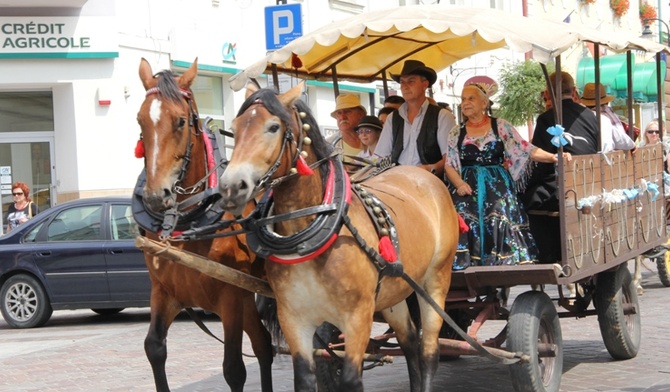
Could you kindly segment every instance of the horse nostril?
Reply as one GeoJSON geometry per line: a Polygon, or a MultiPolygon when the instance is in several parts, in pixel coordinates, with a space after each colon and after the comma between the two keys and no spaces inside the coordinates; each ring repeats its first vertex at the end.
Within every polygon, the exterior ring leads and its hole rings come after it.
{"type": "Polygon", "coordinates": [[[167,188],[164,188],[163,191],[163,197],[166,198],[170,198],[172,194],[171,190],[167,188]]]}
{"type": "Polygon", "coordinates": [[[249,187],[246,181],[242,180],[240,183],[239,188],[240,189],[238,190],[245,191],[250,188],[249,187]]]}

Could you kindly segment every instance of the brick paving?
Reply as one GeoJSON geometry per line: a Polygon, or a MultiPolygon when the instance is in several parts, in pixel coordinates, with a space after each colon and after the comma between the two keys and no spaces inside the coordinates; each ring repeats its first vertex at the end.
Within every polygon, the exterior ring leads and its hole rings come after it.
{"type": "MultiPolygon", "coordinates": [[[[125,310],[114,317],[103,317],[88,311],[58,311],[44,328],[26,330],[12,330],[0,318],[0,392],[28,391],[154,391],[152,373],[143,351],[143,341],[148,325],[148,309],[125,310]]],[[[564,362],[561,392],[655,392],[670,391],[670,364],[667,358],[670,346],[667,336],[670,317],[667,305],[670,288],[663,287],[651,262],[646,263],[653,271],[643,271],[644,296],[640,297],[642,317],[642,344],[638,357],[625,361],[613,361],[604,347],[595,316],[581,319],[560,319],[564,343],[564,362]]],[[[180,317],[169,331],[167,373],[172,390],[182,392],[209,391],[229,391],[221,374],[223,347],[198,329],[187,317],[180,317]]],[[[440,363],[435,384],[435,391],[493,391],[502,392],[513,391],[507,367],[478,357],[462,357],[454,361],[440,363]]],[[[409,387],[404,359],[396,356],[394,363],[364,372],[364,383],[367,391],[406,392],[409,387]]],[[[280,355],[275,360],[273,371],[275,391],[293,391],[291,362],[289,355],[280,355]]],[[[246,391],[260,391],[258,367],[253,358],[246,358],[248,375],[246,391]]],[[[221,336],[221,327],[215,318],[209,317],[205,322],[212,331],[221,336]]],[[[484,337],[488,327],[495,335],[501,327],[493,322],[482,331],[480,337],[484,337]]],[[[247,345],[245,352],[251,352],[247,345]]]]}

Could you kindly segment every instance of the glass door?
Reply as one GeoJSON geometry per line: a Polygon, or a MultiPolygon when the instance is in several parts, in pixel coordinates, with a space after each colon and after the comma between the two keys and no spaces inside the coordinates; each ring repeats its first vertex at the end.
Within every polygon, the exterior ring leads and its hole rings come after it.
{"type": "Polygon", "coordinates": [[[36,138],[29,140],[18,140],[6,142],[0,142],[0,198],[2,205],[2,230],[6,224],[5,220],[9,204],[13,203],[11,195],[11,185],[18,181],[26,183],[30,189],[30,197],[37,205],[40,212],[49,208],[55,204],[55,185],[52,180],[55,176],[53,161],[53,141],[48,138],[36,138]]]}

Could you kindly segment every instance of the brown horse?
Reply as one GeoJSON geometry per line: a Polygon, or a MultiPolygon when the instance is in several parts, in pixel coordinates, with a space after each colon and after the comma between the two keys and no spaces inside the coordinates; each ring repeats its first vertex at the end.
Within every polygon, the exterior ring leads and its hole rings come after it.
{"type": "Polygon", "coordinates": [[[237,215],[261,188],[272,188],[272,204],[266,210],[275,213],[247,235],[250,247],[275,262],[266,261],[266,274],[277,300],[278,319],[292,354],[295,391],[316,391],[315,363],[313,357],[313,336],[318,326],[325,322],[331,323],[344,333],[346,354],[341,368],[340,391],[362,391],[362,362],[369,339],[375,311],[379,311],[394,330],[407,358],[411,391],[430,391],[438,362],[438,333],[443,321],[426,301],[420,297],[422,334],[420,345],[417,332],[409,317],[405,299],[413,290],[402,278],[379,274],[389,266],[380,262],[375,249],[388,233],[397,231],[401,262],[405,272],[427,291],[436,304],[444,304],[450,286],[452,265],[459,233],[457,215],[446,187],[437,177],[420,168],[405,166],[395,167],[362,183],[360,187],[364,202],[352,195],[338,157],[332,154],[308,108],[300,99],[302,84],[281,95],[269,90],[247,89],[247,98],[232,125],[235,138],[234,154],[219,183],[224,207],[237,215]],[[381,207],[373,210],[386,225],[377,230],[363,204],[381,207]],[[310,176],[308,168],[316,168],[310,176]]]}
{"type": "MultiPolygon", "coordinates": [[[[154,75],[148,62],[142,58],[139,70],[139,76],[146,90],[146,97],[137,115],[144,152],[146,183],[137,182],[140,208],[133,207],[137,220],[147,230],[146,236],[156,240],[161,221],[156,226],[145,222],[148,216],[161,217],[181,203],[188,206],[180,215],[185,220],[220,219],[220,215],[207,218],[212,210],[207,198],[196,199],[210,190],[218,199],[216,171],[212,175],[212,147],[202,130],[196,104],[190,87],[197,73],[197,59],[183,75],[177,77],[167,70],[154,75]]],[[[256,307],[253,293],[223,282],[181,265],[146,253],[146,262],[152,283],[151,300],[151,321],[145,341],[145,350],[153,371],[157,391],[169,391],[165,368],[167,354],[166,339],[169,327],[175,318],[184,308],[197,307],[213,312],[221,318],[225,337],[223,367],[223,373],[231,391],[242,391],[246,380],[246,371],[242,356],[243,331],[247,333],[259,362],[263,391],[272,391],[271,370],[273,351],[270,336],[261,322],[256,307]]],[[[238,235],[208,240],[172,243],[171,245],[207,257],[212,260],[249,273],[262,270],[254,255],[249,253],[244,235],[238,235]]]]}

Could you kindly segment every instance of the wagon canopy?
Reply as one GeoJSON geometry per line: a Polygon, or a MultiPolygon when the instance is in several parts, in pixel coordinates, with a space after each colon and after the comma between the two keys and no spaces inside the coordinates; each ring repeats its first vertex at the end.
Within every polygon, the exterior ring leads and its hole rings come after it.
{"type": "Polygon", "coordinates": [[[291,42],[230,78],[232,90],[239,90],[245,86],[248,79],[257,77],[276,66],[277,72],[288,73],[303,79],[348,81],[364,83],[380,80],[389,79],[391,74],[399,74],[405,60],[412,59],[423,61],[427,66],[439,71],[460,60],[481,52],[507,47],[519,53],[531,52],[537,61],[545,63],[579,41],[586,41],[598,43],[618,52],[633,49],[651,52],[668,51],[665,46],[631,35],[599,31],[575,25],[536,18],[529,18],[492,9],[432,5],[428,6],[406,6],[366,13],[331,23],[291,42]],[[299,61],[293,59],[294,54],[299,61]]]}

